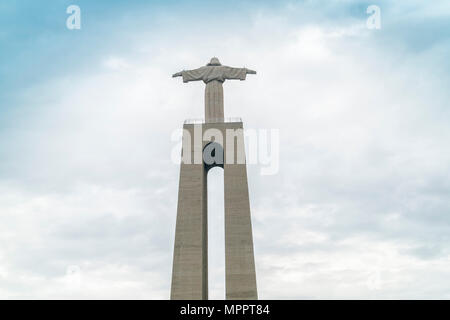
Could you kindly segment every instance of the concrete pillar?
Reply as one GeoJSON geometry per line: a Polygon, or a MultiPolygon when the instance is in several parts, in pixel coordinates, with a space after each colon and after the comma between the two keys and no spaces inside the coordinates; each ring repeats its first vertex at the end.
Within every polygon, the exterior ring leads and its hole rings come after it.
{"type": "Polygon", "coordinates": [[[226,275],[226,300],[257,300],[256,275],[254,257],[251,219],[246,165],[245,160],[245,148],[243,138],[242,123],[235,123],[228,126],[235,130],[238,129],[237,138],[233,141],[225,140],[225,158],[229,159],[226,154],[233,150],[233,161],[231,164],[226,161],[224,165],[224,188],[225,222],[225,253],[226,275]]]}
{"type": "MultiPolygon", "coordinates": [[[[173,263],[171,293],[171,299],[178,300],[183,300],[188,299],[195,300],[208,299],[207,250],[207,179],[203,164],[187,163],[181,163],[180,172],[176,228],[173,263]]],[[[185,131],[183,138],[183,152],[190,152],[191,157],[184,157],[193,162],[196,153],[201,152],[202,145],[197,145],[194,139],[194,126],[185,126],[185,130],[190,133],[191,139],[187,139],[185,131]]]]}

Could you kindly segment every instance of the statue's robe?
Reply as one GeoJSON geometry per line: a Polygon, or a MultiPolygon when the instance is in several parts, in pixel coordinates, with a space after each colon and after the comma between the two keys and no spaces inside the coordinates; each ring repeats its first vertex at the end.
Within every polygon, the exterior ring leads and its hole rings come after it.
{"type": "Polygon", "coordinates": [[[231,79],[246,80],[247,68],[236,68],[225,66],[205,66],[200,68],[192,70],[182,71],[183,82],[196,81],[202,80],[206,84],[205,93],[205,117],[206,122],[224,122],[224,108],[223,87],[222,85],[225,80],[231,79]]]}

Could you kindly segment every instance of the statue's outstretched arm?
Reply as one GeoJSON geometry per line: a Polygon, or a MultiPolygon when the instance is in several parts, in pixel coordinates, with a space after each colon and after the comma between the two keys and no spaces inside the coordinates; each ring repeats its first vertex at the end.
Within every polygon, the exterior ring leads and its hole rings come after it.
{"type": "Polygon", "coordinates": [[[203,80],[203,77],[205,73],[205,67],[202,67],[197,69],[191,70],[184,70],[180,72],[173,74],[172,77],[177,77],[182,76],[183,78],[183,82],[196,81],[203,80]]]}
{"type": "Polygon", "coordinates": [[[225,66],[223,67],[222,67],[224,79],[234,79],[245,80],[246,76],[246,74],[256,74],[256,72],[246,68],[237,68],[225,66]]]}

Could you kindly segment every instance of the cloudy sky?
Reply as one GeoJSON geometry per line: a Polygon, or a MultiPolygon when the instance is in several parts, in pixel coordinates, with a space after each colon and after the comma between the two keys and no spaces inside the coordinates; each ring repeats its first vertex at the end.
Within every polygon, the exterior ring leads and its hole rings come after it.
{"type": "MultiPolygon", "coordinates": [[[[279,130],[279,171],[273,175],[261,175],[262,164],[249,166],[249,182],[259,297],[263,299],[388,298],[450,298],[450,6],[448,1],[253,1],[94,1],[1,1],[0,5],[0,298],[113,298],[168,299],[170,288],[179,169],[170,156],[177,143],[170,138],[186,119],[203,117],[203,82],[184,84],[170,74],[203,65],[217,55],[223,64],[257,70],[258,74],[242,82],[225,82],[225,116],[241,116],[247,129],[279,130]],[[67,7],[73,3],[81,7],[81,30],[66,29],[67,7]],[[381,30],[367,29],[367,6],[375,4],[381,8],[381,30]]],[[[210,298],[224,298],[223,173],[217,167],[209,174],[210,298]]]]}

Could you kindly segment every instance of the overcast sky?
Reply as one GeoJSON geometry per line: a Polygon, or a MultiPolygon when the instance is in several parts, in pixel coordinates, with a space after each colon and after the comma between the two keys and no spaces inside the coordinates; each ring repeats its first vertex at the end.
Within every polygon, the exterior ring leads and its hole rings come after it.
{"type": "MultiPolygon", "coordinates": [[[[260,175],[261,165],[249,165],[249,185],[259,297],[263,299],[386,298],[450,298],[450,6],[448,1],[280,1],[272,2],[230,1],[113,1],[1,1],[0,6],[0,298],[112,298],[169,299],[176,212],[179,167],[171,161],[173,131],[182,127],[183,119],[203,117],[203,82],[184,84],[170,74],[204,65],[215,55],[224,64],[258,71],[243,81],[225,82],[225,116],[241,116],[247,129],[278,129],[280,138],[279,171],[274,175],[260,175]],[[81,30],[66,29],[66,8],[73,3],[81,7],[81,30]],[[368,29],[366,8],[374,3],[381,8],[381,30],[368,29]]],[[[224,298],[222,172],[217,167],[210,174],[210,297],[224,298]]]]}

